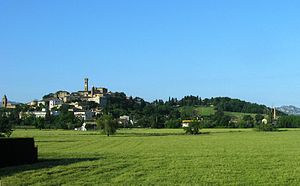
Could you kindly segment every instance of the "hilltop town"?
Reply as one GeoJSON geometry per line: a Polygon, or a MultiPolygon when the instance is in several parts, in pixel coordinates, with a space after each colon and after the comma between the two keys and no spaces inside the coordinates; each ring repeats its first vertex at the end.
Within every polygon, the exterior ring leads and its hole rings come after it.
{"type": "MultiPolygon", "coordinates": [[[[5,94],[2,101],[2,111],[9,119],[11,125],[18,126],[33,126],[36,128],[48,128],[77,129],[87,124],[89,129],[96,129],[98,126],[97,122],[101,121],[105,115],[109,115],[118,122],[120,127],[157,128],[179,128],[188,126],[194,121],[200,121],[203,127],[213,128],[217,127],[240,128],[252,128],[260,124],[263,119],[267,119],[271,123],[278,120],[279,116],[285,115],[283,112],[277,111],[266,106],[226,97],[207,98],[203,99],[198,96],[186,96],[179,100],[175,98],[170,97],[168,101],[156,100],[152,102],[148,102],[141,98],[128,96],[122,92],[110,92],[107,88],[99,87],[94,87],[89,88],[89,80],[85,77],[84,82],[83,89],[76,92],[70,92],[62,90],[44,95],[41,100],[34,100],[25,104],[16,104],[9,101],[5,94]]],[[[279,121],[279,125],[286,126],[284,118],[279,121]]],[[[299,122],[294,122],[298,126],[299,122]]]]}
{"type": "MultiPolygon", "coordinates": [[[[28,106],[26,110],[19,113],[19,118],[23,119],[29,116],[33,116],[41,118],[45,118],[48,113],[51,115],[56,116],[60,114],[60,109],[63,105],[68,106],[68,111],[73,113],[75,117],[79,118],[83,120],[90,120],[94,118],[101,113],[102,108],[107,104],[107,99],[111,94],[107,88],[99,87],[93,87],[89,90],[89,79],[85,77],[84,82],[84,89],[76,92],[60,91],[46,95],[40,100],[34,100],[26,104],[28,106]]],[[[16,109],[17,104],[8,101],[7,95],[4,95],[2,99],[2,107],[8,109],[16,109]]]]}

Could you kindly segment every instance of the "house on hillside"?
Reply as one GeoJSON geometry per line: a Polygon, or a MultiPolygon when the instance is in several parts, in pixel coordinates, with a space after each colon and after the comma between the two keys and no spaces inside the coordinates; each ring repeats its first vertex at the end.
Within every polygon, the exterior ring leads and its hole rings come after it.
{"type": "Polygon", "coordinates": [[[129,125],[130,121],[130,117],[126,115],[122,115],[124,116],[120,116],[118,121],[119,125],[121,125],[125,127],[129,125]]]}
{"type": "Polygon", "coordinates": [[[53,109],[51,108],[60,107],[63,103],[63,101],[57,98],[52,98],[54,99],[49,100],[49,110],[53,109]]]}
{"type": "Polygon", "coordinates": [[[84,120],[91,120],[93,117],[93,112],[92,112],[89,110],[76,110],[78,111],[74,111],[74,116],[78,118],[80,118],[84,120]]]}
{"type": "Polygon", "coordinates": [[[189,127],[190,123],[191,123],[195,120],[184,120],[183,119],[182,124],[183,129],[185,127],[189,127]]]}
{"type": "MultiPolygon", "coordinates": [[[[47,114],[47,111],[44,109],[41,110],[43,111],[33,111],[21,112],[19,113],[19,117],[20,119],[24,119],[30,116],[33,116],[37,118],[45,118],[47,114]]],[[[48,113],[52,116],[58,116],[62,113],[59,111],[51,111],[48,113]]]]}
{"type": "Polygon", "coordinates": [[[16,104],[9,102],[6,95],[4,95],[2,99],[2,102],[1,107],[9,109],[15,109],[16,108],[16,104]]]}

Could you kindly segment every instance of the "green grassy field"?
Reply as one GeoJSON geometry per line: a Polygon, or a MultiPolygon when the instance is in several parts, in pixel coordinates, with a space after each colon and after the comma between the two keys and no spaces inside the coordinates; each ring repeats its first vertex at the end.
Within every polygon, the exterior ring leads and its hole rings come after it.
{"type": "Polygon", "coordinates": [[[194,108],[198,113],[199,114],[203,116],[209,116],[215,114],[216,111],[214,107],[208,107],[200,106],[196,106],[198,107],[194,107],[194,108]]]}
{"type": "Polygon", "coordinates": [[[215,114],[216,111],[214,107],[198,106],[182,106],[184,107],[180,107],[179,110],[181,112],[185,112],[192,113],[193,111],[197,113],[202,116],[209,116],[215,114]]]}
{"type": "Polygon", "coordinates": [[[198,106],[182,106],[184,107],[180,107],[179,110],[180,112],[184,112],[184,111],[192,113],[192,111],[196,111],[199,115],[205,116],[209,116],[214,114],[216,112],[214,107],[198,106]]]}
{"type": "Polygon", "coordinates": [[[196,185],[275,185],[298,185],[300,181],[300,130],[286,130],[279,132],[258,132],[248,129],[206,129],[201,131],[205,134],[194,136],[183,135],[182,129],[164,129],[160,130],[150,129],[125,129],[119,131],[118,135],[107,137],[96,132],[88,132],[51,130],[47,131],[31,130],[17,130],[13,133],[13,137],[34,137],[38,146],[40,162],[35,164],[4,168],[0,169],[1,186],[6,185],[196,185]]]}
{"type": "MultiPolygon", "coordinates": [[[[186,107],[181,107],[180,110],[182,113],[185,110],[190,111],[195,110],[199,115],[203,116],[207,116],[214,115],[216,111],[215,108],[216,107],[197,106],[184,106],[186,107]]],[[[250,115],[254,118],[256,114],[250,113],[231,112],[229,112],[225,111],[224,113],[239,120],[240,120],[246,115],[250,115]]]]}
{"type": "MultiPolygon", "coordinates": [[[[250,113],[246,113],[232,112],[224,112],[225,114],[230,116],[233,117],[238,118],[236,119],[242,120],[243,116],[248,115],[252,116],[252,118],[255,118],[256,114],[250,113]]],[[[263,116],[268,117],[266,115],[263,116]]]]}

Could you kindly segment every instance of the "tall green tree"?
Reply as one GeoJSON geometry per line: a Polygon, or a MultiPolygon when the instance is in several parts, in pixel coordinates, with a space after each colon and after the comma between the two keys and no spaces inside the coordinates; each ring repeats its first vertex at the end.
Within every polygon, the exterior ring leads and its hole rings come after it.
{"type": "Polygon", "coordinates": [[[256,114],[255,116],[255,120],[257,124],[260,124],[264,118],[264,116],[260,114],[256,114]]]}
{"type": "Polygon", "coordinates": [[[217,111],[212,117],[212,121],[213,121],[215,126],[220,126],[229,127],[231,118],[230,116],[223,114],[225,113],[221,110],[217,110],[217,111]]]}
{"type": "Polygon", "coordinates": [[[250,115],[244,115],[242,120],[245,122],[244,128],[250,128],[254,126],[254,120],[252,116],[250,115]]]}
{"type": "Polygon", "coordinates": [[[181,123],[179,119],[171,119],[166,121],[165,120],[164,126],[165,124],[165,128],[180,128],[181,127],[181,123]]]}
{"type": "Polygon", "coordinates": [[[97,120],[97,124],[99,129],[105,134],[108,136],[115,134],[118,127],[118,124],[116,120],[110,115],[103,115],[102,117],[97,120]]]}
{"type": "Polygon", "coordinates": [[[188,127],[184,127],[184,129],[186,133],[187,134],[196,135],[200,133],[201,123],[201,122],[196,120],[192,122],[190,122],[188,127]]]}
{"type": "Polygon", "coordinates": [[[13,130],[12,129],[12,124],[13,123],[9,122],[9,118],[7,117],[5,112],[0,112],[0,137],[6,137],[4,136],[8,137],[12,134],[13,130]]]}

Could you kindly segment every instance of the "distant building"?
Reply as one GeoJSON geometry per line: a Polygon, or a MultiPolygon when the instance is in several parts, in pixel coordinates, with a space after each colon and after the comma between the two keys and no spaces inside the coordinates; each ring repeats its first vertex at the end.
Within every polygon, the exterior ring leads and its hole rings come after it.
{"type": "Polygon", "coordinates": [[[16,105],[12,104],[13,103],[8,102],[7,96],[5,94],[2,99],[2,106],[3,108],[12,109],[16,108],[16,105]]]}
{"type": "Polygon", "coordinates": [[[182,123],[182,127],[189,127],[190,123],[191,123],[195,120],[183,120],[182,123]]]}
{"type": "Polygon", "coordinates": [[[75,107],[74,108],[82,110],[84,108],[77,102],[73,102],[68,105],[75,107]]]}
{"type": "Polygon", "coordinates": [[[118,122],[118,123],[124,127],[132,127],[134,124],[133,120],[130,120],[130,116],[124,115],[122,116],[120,116],[118,122]]]}
{"type": "Polygon", "coordinates": [[[8,101],[6,95],[4,95],[2,99],[2,107],[6,108],[8,103],[8,101]]]}
{"type": "MultiPolygon", "coordinates": [[[[66,91],[59,91],[53,94],[48,94],[52,96],[49,96],[43,100],[46,101],[50,101],[54,99],[58,99],[62,101],[64,103],[68,103],[84,101],[92,101],[100,105],[100,107],[101,107],[105,106],[107,102],[108,90],[107,88],[99,87],[95,87],[93,86],[90,91],[89,88],[89,80],[90,79],[86,78],[84,80],[84,90],[71,93],[70,93],[66,91]]],[[[55,105],[56,104],[52,105],[49,103],[49,107],[53,108],[55,105]]]]}
{"type": "Polygon", "coordinates": [[[46,102],[42,100],[40,101],[38,101],[37,104],[39,106],[43,105],[44,107],[46,104],[46,102]]]}
{"type": "Polygon", "coordinates": [[[107,101],[106,102],[107,93],[108,95],[108,90],[106,88],[100,87],[95,87],[93,86],[89,92],[89,87],[88,78],[85,78],[84,81],[84,91],[78,91],[77,94],[80,95],[80,99],[84,101],[92,101],[97,103],[101,105],[99,106],[105,106],[107,101]]]}
{"type": "Polygon", "coordinates": [[[63,100],[67,97],[70,96],[70,93],[66,91],[58,91],[58,93],[57,91],[55,95],[58,99],[63,100]]]}
{"type": "Polygon", "coordinates": [[[50,100],[49,103],[49,110],[51,110],[53,108],[61,106],[63,103],[63,101],[57,98],[54,98],[50,100]]]}
{"type": "Polygon", "coordinates": [[[47,113],[46,111],[33,111],[29,113],[31,114],[38,118],[45,118],[47,113]]]}
{"type": "Polygon", "coordinates": [[[91,111],[93,114],[93,116],[96,116],[101,115],[102,111],[102,109],[96,109],[98,108],[94,109],[91,109],[91,111]]]}
{"type": "Polygon", "coordinates": [[[92,101],[99,104],[101,103],[101,97],[97,96],[93,97],[91,97],[87,98],[87,101],[92,101]]]}
{"type": "Polygon", "coordinates": [[[93,117],[93,112],[84,110],[80,110],[82,111],[74,111],[74,116],[78,118],[80,118],[84,120],[91,120],[93,117]]]}
{"type": "Polygon", "coordinates": [[[38,105],[38,101],[36,100],[34,100],[26,104],[29,106],[30,106],[34,107],[38,105]]]}
{"type": "Polygon", "coordinates": [[[130,117],[126,115],[122,115],[124,116],[120,116],[119,119],[118,123],[124,125],[124,126],[128,125],[130,121],[130,117]]]}
{"type": "Polygon", "coordinates": [[[42,101],[34,100],[26,104],[29,106],[34,107],[41,106],[45,106],[46,104],[46,102],[41,100],[42,101]]]}
{"type": "MultiPolygon", "coordinates": [[[[76,92],[69,93],[68,91],[60,90],[55,93],[51,93],[47,95],[45,95],[41,101],[35,100],[26,104],[30,106],[30,110],[36,110],[34,111],[20,113],[20,117],[26,117],[26,115],[33,115],[37,117],[42,117],[42,118],[46,117],[46,111],[38,111],[42,108],[47,108],[51,111],[52,109],[51,115],[59,115],[59,112],[55,112],[56,108],[58,109],[64,104],[68,105],[68,111],[74,113],[75,116],[84,120],[91,120],[96,116],[102,114],[102,109],[107,103],[108,98],[111,94],[107,88],[99,87],[93,87],[89,90],[89,79],[85,77],[84,82],[84,89],[76,92]],[[96,103],[98,104],[89,103],[92,102],[96,103]]],[[[7,101],[6,96],[4,96],[2,102],[3,102],[3,107],[7,108],[11,106],[7,101]]]]}
{"type": "Polygon", "coordinates": [[[84,81],[84,91],[87,92],[88,90],[88,78],[85,78],[84,81]]]}
{"type": "MultiPolygon", "coordinates": [[[[47,114],[47,112],[44,108],[42,111],[33,111],[21,112],[19,113],[19,117],[20,119],[24,119],[30,116],[35,116],[37,118],[45,118],[47,114]]],[[[55,116],[56,116],[60,115],[60,111],[52,111],[51,110],[50,115],[55,116]]]]}

